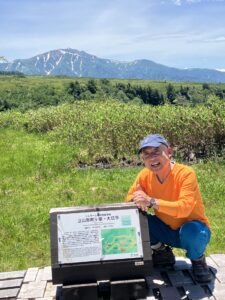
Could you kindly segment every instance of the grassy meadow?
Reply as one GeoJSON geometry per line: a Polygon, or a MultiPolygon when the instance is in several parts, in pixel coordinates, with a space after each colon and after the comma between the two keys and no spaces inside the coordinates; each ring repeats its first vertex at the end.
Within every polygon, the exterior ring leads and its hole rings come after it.
{"type": "Polygon", "coordinates": [[[7,271],[27,268],[34,266],[50,265],[49,225],[49,208],[119,202],[123,202],[129,185],[133,180],[138,170],[134,169],[119,169],[97,170],[92,168],[86,169],[77,169],[70,166],[73,149],[68,146],[64,147],[55,143],[50,142],[44,137],[6,129],[0,130],[0,151],[5,154],[0,156],[1,173],[0,194],[1,220],[0,218],[0,271],[7,271]]]}
{"type": "MultiPolygon", "coordinates": [[[[206,209],[212,228],[212,238],[206,253],[225,253],[225,220],[224,216],[225,200],[225,101],[212,94],[204,104],[193,106],[166,105],[154,106],[141,103],[126,103],[116,100],[108,99],[89,101],[66,102],[59,105],[42,106],[28,109],[29,105],[24,110],[10,109],[0,113],[0,206],[1,210],[0,219],[0,272],[13,270],[26,269],[30,267],[50,265],[49,212],[50,208],[84,205],[101,204],[123,202],[129,188],[141,168],[137,150],[139,140],[149,133],[160,132],[173,144],[175,159],[191,163],[197,174],[206,209]]],[[[18,78],[17,85],[20,97],[25,85],[21,90],[18,86],[26,81],[34,81],[34,86],[43,83],[43,78],[31,78],[18,78]]],[[[66,82],[59,78],[46,78],[46,83],[51,81],[63,92],[59,86],[66,82]]],[[[11,90],[10,85],[15,82],[6,81],[4,86],[11,90]]],[[[176,254],[183,255],[182,251],[176,250],[176,254]]],[[[19,103],[19,96],[15,101],[19,103]]]]}
{"type": "MultiPolygon", "coordinates": [[[[101,169],[92,168],[80,169],[73,165],[74,150],[73,146],[53,142],[44,135],[4,128],[0,130],[0,150],[3,155],[0,156],[1,173],[0,192],[0,205],[1,209],[0,228],[0,271],[8,271],[37,266],[45,266],[50,264],[49,217],[49,208],[122,202],[128,189],[141,167],[101,169]]],[[[215,159],[192,165],[197,173],[208,216],[212,226],[212,239],[206,253],[224,253],[225,237],[224,201],[225,188],[224,184],[225,178],[225,162],[221,159],[215,159]]],[[[183,255],[181,251],[175,253],[183,255]]]]}

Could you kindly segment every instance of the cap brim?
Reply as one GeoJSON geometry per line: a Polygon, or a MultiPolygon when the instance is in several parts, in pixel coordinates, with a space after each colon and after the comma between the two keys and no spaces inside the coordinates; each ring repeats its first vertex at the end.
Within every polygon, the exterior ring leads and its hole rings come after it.
{"type": "Polygon", "coordinates": [[[163,143],[159,142],[161,143],[158,142],[154,142],[156,143],[147,143],[142,146],[138,151],[138,154],[140,154],[143,149],[148,147],[152,147],[157,148],[161,146],[162,145],[166,145],[164,146],[168,147],[168,144],[163,143]]]}

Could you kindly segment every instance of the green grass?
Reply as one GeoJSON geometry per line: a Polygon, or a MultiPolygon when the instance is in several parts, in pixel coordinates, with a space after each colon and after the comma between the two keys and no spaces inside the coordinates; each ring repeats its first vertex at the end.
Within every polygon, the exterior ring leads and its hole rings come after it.
{"type": "MultiPolygon", "coordinates": [[[[0,207],[1,211],[0,220],[0,271],[18,270],[36,266],[45,266],[50,264],[49,217],[49,209],[56,207],[101,204],[106,203],[123,202],[129,187],[141,168],[107,169],[76,169],[73,163],[76,156],[76,149],[70,146],[51,141],[44,135],[37,135],[9,129],[0,129],[0,179],[0,207]]],[[[207,254],[214,253],[224,253],[225,235],[224,201],[225,189],[225,161],[208,161],[194,166],[198,176],[202,193],[206,206],[206,210],[212,226],[212,237],[211,242],[207,249],[207,254]]]]}

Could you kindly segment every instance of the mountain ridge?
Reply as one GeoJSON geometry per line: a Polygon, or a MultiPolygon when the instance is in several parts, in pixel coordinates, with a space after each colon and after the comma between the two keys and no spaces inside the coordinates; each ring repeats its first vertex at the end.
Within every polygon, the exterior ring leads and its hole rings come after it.
{"type": "Polygon", "coordinates": [[[70,48],[53,50],[32,57],[27,59],[16,59],[11,62],[6,61],[2,61],[0,65],[0,71],[15,71],[24,73],[26,75],[66,76],[81,77],[106,78],[130,79],[153,80],[168,80],[182,82],[186,81],[191,82],[224,83],[225,83],[225,73],[217,70],[196,68],[184,69],[180,69],[173,67],[169,67],[155,62],[151,60],[144,59],[140,59],[132,61],[121,61],[101,58],[83,51],[70,48]]]}

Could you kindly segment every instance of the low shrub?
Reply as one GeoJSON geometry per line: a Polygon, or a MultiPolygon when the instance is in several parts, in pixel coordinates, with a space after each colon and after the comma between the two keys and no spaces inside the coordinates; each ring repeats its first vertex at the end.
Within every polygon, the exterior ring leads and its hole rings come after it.
{"type": "Polygon", "coordinates": [[[126,104],[114,100],[108,101],[92,101],[90,102],[80,101],[73,104],[64,104],[56,107],[42,108],[35,111],[31,110],[25,113],[21,113],[13,111],[0,114],[0,127],[22,127],[29,132],[43,133],[47,134],[50,138],[59,143],[65,143],[73,146],[76,151],[76,160],[91,163],[105,157],[114,159],[131,158],[137,153],[138,143],[146,134],[158,132],[162,134],[168,139],[175,150],[175,156],[185,159],[190,159],[202,157],[209,157],[223,153],[225,141],[225,102],[213,96],[208,100],[207,105],[200,105],[193,107],[184,107],[171,105],[157,106],[158,107],[140,104],[126,104]]]}

